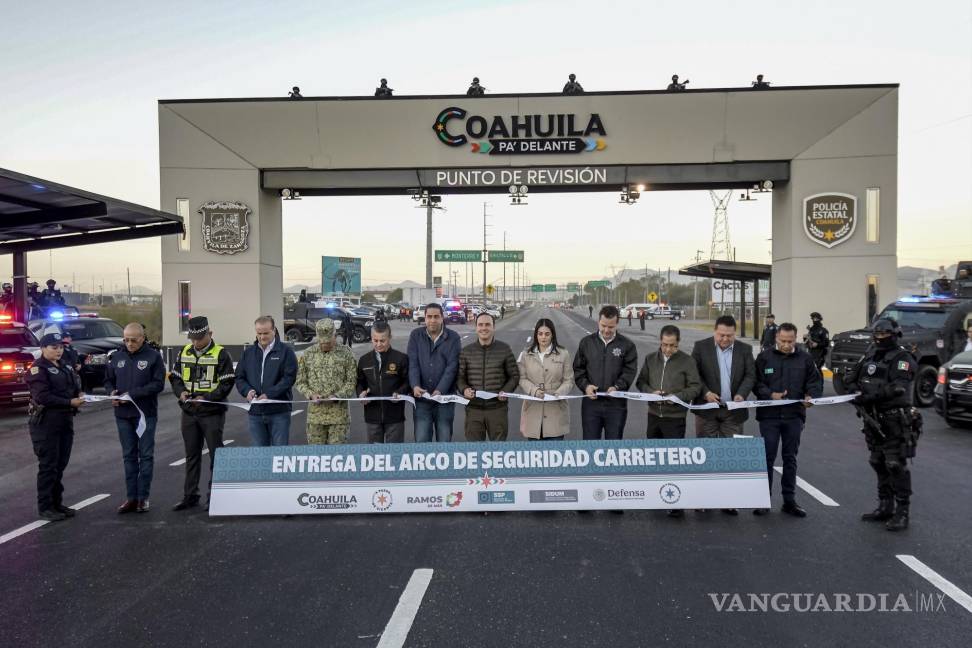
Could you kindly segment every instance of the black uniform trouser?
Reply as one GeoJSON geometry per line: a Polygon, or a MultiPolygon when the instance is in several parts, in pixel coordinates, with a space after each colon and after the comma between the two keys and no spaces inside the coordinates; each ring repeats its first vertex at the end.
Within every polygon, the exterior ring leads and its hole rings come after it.
{"type": "Polygon", "coordinates": [[[907,447],[904,441],[904,430],[899,422],[891,420],[886,420],[881,422],[881,430],[885,436],[884,441],[868,436],[867,440],[870,451],[869,462],[877,475],[879,499],[894,499],[898,505],[909,505],[912,492],[911,475],[907,460],[907,447]]]}
{"type": "Polygon", "coordinates": [[[225,419],[225,412],[201,416],[195,416],[182,412],[181,429],[185,445],[186,461],[186,471],[184,489],[184,499],[192,501],[199,501],[199,484],[201,469],[201,456],[204,442],[209,451],[210,477],[207,487],[208,495],[212,481],[212,473],[215,457],[216,449],[223,446],[223,430],[225,419]]]}
{"type": "Polygon", "coordinates": [[[73,416],[71,412],[47,410],[39,423],[29,425],[34,452],[38,459],[37,489],[38,511],[41,512],[62,505],[63,486],[62,481],[63,474],[69,461],[73,443],[73,416]]]}
{"type": "Polygon", "coordinates": [[[646,438],[651,439],[658,439],[665,438],[670,439],[685,438],[686,432],[686,417],[661,417],[649,412],[647,416],[646,438]]]}

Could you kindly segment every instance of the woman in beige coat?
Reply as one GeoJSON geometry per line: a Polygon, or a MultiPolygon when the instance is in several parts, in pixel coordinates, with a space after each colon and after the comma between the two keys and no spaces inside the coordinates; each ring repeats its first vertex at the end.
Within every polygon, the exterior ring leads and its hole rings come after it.
{"type": "MultiPolygon", "coordinates": [[[[569,352],[558,344],[554,324],[550,319],[540,318],[535,327],[532,345],[519,354],[518,363],[521,390],[528,395],[542,398],[546,394],[561,396],[566,395],[572,390],[574,383],[572,363],[569,352]]],[[[563,440],[570,428],[568,401],[552,401],[544,402],[523,400],[519,431],[529,440],[563,440]]]]}

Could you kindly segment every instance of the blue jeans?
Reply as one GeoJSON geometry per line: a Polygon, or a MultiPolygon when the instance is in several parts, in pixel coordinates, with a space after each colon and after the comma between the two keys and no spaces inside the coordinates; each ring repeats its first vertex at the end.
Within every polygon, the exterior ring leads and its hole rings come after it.
{"type": "Polygon", "coordinates": [[[136,430],[139,419],[127,418],[115,418],[123,453],[126,484],[126,500],[145,500],[149,498],[151,483],[153,477],[155,434],[157,417],[146,417],[146,429],[141,438],[137,437],[136,430]]]}
{"type": "Polygon", "coordinates": [[[782,441],[782,471],[781,488],[784,502],[793,502],[795,498],[797,463],[797,457],[804,421],[799,418],[788,418],[786,419],[768,419],[759,421],[760,434],[764,439],[769,488],[772,490],[774,471],[773,466],[782,441]]]}
{"type": "Polygon", "coordinates": [[[417,398],[414,416],[414,430],[416,442],[449,442],[452,438],[453,423],[455,412],[455,403],[449,403],[441,404],[433,402],[427,402],[417,398]]]}
{"type": "Polygon", "coordinates": [[[248,424],[253,446],[289,446],[289,433],[291,417],[291,411],[268,415],[259,415],[249,414],[248,419],[248,424]]]}

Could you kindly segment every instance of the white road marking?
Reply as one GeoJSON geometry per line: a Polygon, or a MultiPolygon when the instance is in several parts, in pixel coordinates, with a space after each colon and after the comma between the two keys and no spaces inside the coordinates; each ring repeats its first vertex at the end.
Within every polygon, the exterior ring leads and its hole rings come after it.
{"type": "Polygon", "coordinates": [[[529,343],[531,342],[532,336],[528,336],[526,339],[526,342],[529,343]]]}
{"type": "Polygon", "coordinates": [[[928,581],[970,613],[972,613],[972,597],[936,572],[912,555],[895,555],[898,559],[928,581]]]}
{"type": "MultiPolygon", "coordinates": [[[[812,497],[825,506],[836,507],[841,506],[837,502],[798,476],[796,477],[797,486],[806,492],[812,497]]],[[[778,466],[774,466],[775,472],[782,474],[782,468],[778,466]]]]}
{"type": "MultiPolygon", "coordinates": [[[[33,530],[51,523],[46,520],[37,520],[1,536],[0,537],[0,544],[5,543],[29,532],[33,530]]],[[[107,494],[100,494],[84,500],[70,507],[76,510],[80,509],[107,498],[111,495],[107,494]]]]}
{"type": "Polygon", "coordinates": [[[292,411],[291,415],[292,417],[297,415],[303,412],[305,410],[301,409],[296,410],[292,411]]]}
{"type": "Polygon", "coordinates": [[[405,642],[433,574],[433,569],[416,569],[409,580],[390,619],[383,632],[376,648],[401,648],[405,642]]]}
{"type": "MultiPolygon", "coordinates": [[[[182,465],[186,463],[186,457],[176,461],[168,464],[173,467],[182,465]]],[[[229,439],[223,442],[224,446],[229,445],[234,443],[236,441],[229,439]]],[[[205,455],[209,453],[209,448],[204,448],[201,454],[205,455]]]]}

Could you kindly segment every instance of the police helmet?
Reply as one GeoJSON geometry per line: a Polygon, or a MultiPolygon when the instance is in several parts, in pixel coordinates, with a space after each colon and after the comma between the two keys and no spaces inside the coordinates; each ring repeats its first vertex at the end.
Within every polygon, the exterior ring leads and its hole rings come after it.
{"type": "Polygon", "coordinates": [[[882,318],[876,322],[872,328],[872,334],[877,335],[883,333],[892,335],[899,338],[903,336],[903,334],[897,322],[892,318],[882,318]]]}
{"type": "Polygon", "coordinates": [[[51,286],[56,285],[56,280],[55,280],[51,278],[46,281],[46,285],[51,286]]]}
{"type": "Polygon", "coordinates": [[[818,319],[823,320],[822,315],[818,312],[812,312],[809,317],[813,320],[814,319],[818,319]]]}

